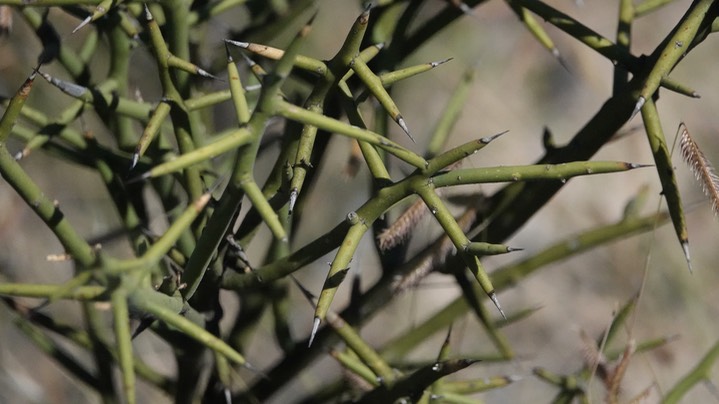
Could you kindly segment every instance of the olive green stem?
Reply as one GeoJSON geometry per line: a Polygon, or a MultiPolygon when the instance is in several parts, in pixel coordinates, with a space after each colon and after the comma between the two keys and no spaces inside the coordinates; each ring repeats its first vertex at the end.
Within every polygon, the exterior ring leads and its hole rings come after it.
{"type": "Polygon", "coordinates": [[[318,324],[316,320],[323,321],[329,310],[330,306],[339,286],[342,282],[350,268],[349,265],[362,237],[370,227],[373,220],[369,220],[360,216],[356,212],[351,212],[348,216],[348,221],[351,225],[341,244],[339,249],[331,264],[330,268],[318,299],[314,314],[315,322],[314,330],[315,332],[318,324]]]}
{"type": "MultiPolygon", "coordinates": [[[[226,357],[231,361],[239,365],[243,366],[247,364],[245,358],[220,339],[172,309],[167,307],[162,301],[155,299],[149,299],[147,294],[138,295],[135,293],[129,295],[130,306],[152,315],[169,326],[175,328],[194,340],[226,357]]],[[[155,293],[159,298],[163,295],[155,293]]]]}
{"type": "Polygon", "coordinates": [[[372,386],[377,386],[381,383],[377,379],[377,377],[371,369],[361,361],[356,356],[351,354],[351,351],[345,351],[331,350],[330,355],[340,363],[343,367],[357,375],[372,386]]]}
{"type": "Polygon", "coordinates": [[[133,352],[131,336],[129,325],[130,318],[127,303],[127,294],[121,287],[112,292],[111,297],[112,308],[114,320],[115,342],[117,346],[117,353],[118,361],[122,378],[122,385],[125,399],[128,404],[132,404],[136,403],[135,384],[135,367],[133,361],[133,352]]]}
{"type": "Polygon", "coordinates": [[[462,169],[458,169],[445,173],[439,174],[433,177],[433,183],[436,188],[466,184],[527,181],[546,180],[565,181],[576,176],[594,175],[626,171],[647,166],[631,163],[608,161],[589,162],[579,161],[570,163],[515,166],[508,166],[462,169]]]}
{"type": "Polygon", "coordinates": [[[657,110],[653,99],[647,100],[642,109],[642,117],[646,130],[647,137],[650,145],[662,187],[662,194],[666,200],[668,209],[672,220],[677,238],[682,248],[690,273],[692,269],[689,250],[688,233],[687,226],[677,182],[673,167],[671,160],[671,154],[667,145],[657,110]]]}
{"type": "Polygon", "coordinates": [[[395,372],[377,352],[370,346],[366,343],[355,329],[344,321],[340,316],[330,310],[327,314],[327,322],[342,339],[349,348],[352,349],[367,367],[380,378],[382,384],[389,385],[393,385],[395,378],[395,372]]]}
{"type": "MultiPolygon", "coordinates": [[[[31,284],[10,283],[0,283],[0,295],[9,296],[41,298],[48,298],[57,294],[57,292],[65,287],[65,285],[31,284]]],[[[83,301],[98,301],[107,300],[106,291],[106,287],[96,286],[80,286],[67,291],[58,298],[83,301]]]]}
{"type": "Polygon", "coordinates": [[[378,134],[368,130],[351,126],[333,118],[294,105],[278,99],[276,106],[276,113],[286,118],[306,124],[314,126],[327,131],[336,133],[369,143],[379,147],[398,158],[420,169],[425,169],[427,162],[423,158],[392,141],[378,134]]]}
{"type": "Polygon", "coordinates": [[[158,263],[171,249],[186,230],[191,226],[193,222],[203,210],[211,198],[211,194],[207,193],[192,203],[181,215],[180,214],[160,238],[155,241],[140,258],[118,261],[114,261],[110,260],[105,266],[104,271],[112,273],[117,273],[131,270],[148,268],[158,263]]]}
{"type": "Polygon", "coordinates": [[[80,267],[85,268],[91,267],[95,263],[96,257],[95,250],[75,230],[61,211],[57,202],[50,199],[44,193],[22,168],[8,151],[3,141],[0,145],[0,173],[3,177],[46,224],[58,239],[66,251],[80,267]]]}
{"type": "Polygon", "coordinates": [[[671,36],[666,40],[664,49],[659,52],[659,47],[652,56],[656,56],[656,63],[654,63],[644,82],[640,96],[637,101],[636,112],[640,109],[644,102],[648,102],[658,88],[662,79],[666,77],[673,69],[679,61],[687,52],[687,48],[691,47],[700,30],[703,25],[711,24],[711,21],[707,21],[707,17],[712,21],[716,16],[707,16],[711,7],[715,4],[715,0],[700,0],[694,1],[671,36]]]}

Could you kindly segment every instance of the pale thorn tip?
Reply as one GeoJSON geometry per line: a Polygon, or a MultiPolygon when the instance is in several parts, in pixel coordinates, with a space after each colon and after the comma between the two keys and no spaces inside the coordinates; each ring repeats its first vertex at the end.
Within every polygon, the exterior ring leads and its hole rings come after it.
{"type": "Polygon", "coordinates": [[[298,189],[294,187],[291,191],[289,198],[289,214],[292,214],[298,197],[298,189]]]}
{"type": "Polygon", "coordinates": [[[131,162],[129,170],[132,171],[136,166],[139,160],[139,153],[135,152],[136,153],[133,153],[131,162]]]}
{"type": "Polygon", "coordinates": [[[73,29],[71,33],[73,34],[75,33],[88,24],[92,21],[92,16],[88,16],[74,29],[73,29]]]}
{"type": "Polygon", "coordinates": [[[412,141],[413,143],[417,143],[413,137],[410,133],[409,129],[404,119],[401,115],[398,115],[396,121],[398,124],[407,135],[412,141]]]}
{"type": "Polygon", "coordinates": [[[319,327],[321,321],[319,317],[315,317],[313,321],[313,325],[308,344],[308,347],[311,347],[319,327]]]}
{"type": "Polygon", "coordinates": [[[690,274],[693,274],[693,268],[691,262],[689,247],[689,244],[687,240],[683,240],[681,244],[683,251],[688,267],[690,274]]]}
{"type": "Polygon", "coordinates": [[[646,101],[646,99],[642,96],[640,96],[637,101],[635,105],[634,109],[629,119],[630,120],[634,118],[635,116],[641,109],[644,105],[646,101]]]}
{"type": "Polygon", "coordinates": [[[218,80],[222,80],[218,77],[214,75],[213,75],[205,70],[198,67],[197,69],[197,73],[201,76],[218,80]]]}
{"type": "Polygon", "coordinates": [[[561,54],[558,48],[554,47],[551,51],[552,55],[556,58],[559,63],[567,72],[571,73],[571,71],[566,61],[562,55],[561,54]]]}
{"type": "Polygon", "coordinates": [[[480,138],[479,141],[485,144],[487,144],[498,138],[503,135],[509,132],[509,130],[506,130],[499,133],[495,134],[491,136],[485,137],[480,138]]]}
{"type": "Polygon", "coordinates": [[[227,39],[224,39],[225,43],[229,43],[229,44],[243,48],[248,48],[250,44],[248,42],[244,42],[227,39]]]}
{"type": "Polygon", "coordinates": [[[504,320],[508,320],[504,312],[503,311],[494,291],[493,291],[488,294],[490,298],[500,313],[504,320]]]}
{"type": "Polygon", "coordinates": [[[149,7],[147,3],[145,3],[144,6],[146,19],[149,21],[152,21],[154,17],[150,11],[149,7]]]}
{"type": "Polygon", "coordinates": [[[13,156],[16,161],[17,161],[21,160],[24,156],[25,155],[24,151],[19,151],[13,156]]]}
{"type": "Polygon", "coordinates": [[[453,57],[449,57],[442,60],[431,62],[430,65],[433,69],[434,68],[450,61],[454,59],[453,57]]]}

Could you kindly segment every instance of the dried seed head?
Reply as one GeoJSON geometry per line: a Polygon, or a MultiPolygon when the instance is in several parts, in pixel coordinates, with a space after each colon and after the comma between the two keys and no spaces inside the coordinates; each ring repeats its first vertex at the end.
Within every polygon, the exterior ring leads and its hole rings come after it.
{"type": "Polygon", "coordinates": [[[710,161],[706,157],[689,133],[684,123],[681,123],[678,129],[680,133],[680,147],[682,156],[684,160],[689,166],[696,178],[700,182],[703,191],[709,198],[712,204],[712,209],[716,216],[719,211],[719,177],[710,161]]]}
{"type": "Polygon", "coordinates": [[[381,251],[386,251],[398,245],[407,240],[412,231],[428,211],[423,201],[418,199],[389,227],[383,230],[378,236],[378,243],[381,251]]]}

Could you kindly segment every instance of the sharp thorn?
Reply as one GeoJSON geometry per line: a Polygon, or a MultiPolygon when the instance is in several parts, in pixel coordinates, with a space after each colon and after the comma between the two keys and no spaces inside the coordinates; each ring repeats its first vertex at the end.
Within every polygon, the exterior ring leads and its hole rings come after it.
{"type": "Polygon", "coordinates": [[[510,252],[523,251],[524,249],[525,248],[511,247],[507,247],[507,251],[508,253],[510,252]]]}
{"type": "Polygon", "coordinates": [[[479,141],[484,144],[487,144],[498,138],[503,135],[509,132],[509,130],[506,130],[491,136],[480,138],[479,141]]]}
{"type": "Polygon", "coordinates": [[[407,135],[412,141],[413,143],[417,143],[416,142],[412,135],[411,135],[404,119],[401,115],[397,115],[396,121],[398,124],[407,135]]]}
{"type": "Polygon", "coordinates": [[[681,242],[681,244],[683,251],[688,267],[690,273],[693,274],[693,270],[691,262],[688,240],[685,240],[681,242]]]}
{"type": "Polygon", "coordinates": [[[488,295],[500,313],[504,320],[508,320],[504,312],[503,311],[494,291],[492,291],[488,293],[488,295]]]}
{"type": "Polygon", "coordinates": [[[24,151],[25,150],[17,152],[14,156],[14,159],[17,161],[21,160],[25,155],[25,153],[24,151]]]}
{"type": "Polygon", "coordinates": [[[147,3],[144,4],[145,14],[147,21],[152,21],[154,18],[149,8],[147,3]]]}
{"type": "Polygon", "coordinates": [[[245,49],[249,47],[250,43],[246,42],[236,41],[228,39],[226,39],[223,41],[227,44],[229,44],[240,47],[245,49]]]}
{"type": "Polygon", "coordinates": [[[556,58],[560,65],[561,66],[569,73],[571,73],[571,71],[567,62],[564,58],[560,53],[557,47],[553,48],[551,52],[554,57],[556,58]]]}
{"type": "Polygon", "coordinates": [[[645,168],[650,167],[654,167],[654,165],[652,164],[648,164],[630,163],[626,163],[629,170],[630,169],[645,168]]]}
{"type": "Polygon", "coordinates": [[[433,69],[434,68],[438,66],[448,62],[454,59],[453,57],[451,57],[438,61],[431,62],[430,65],[433,69]]]}
{"type": "Polygon", "coordinates": [[[197,70],[197,74],[204,77],[211,78],[213,79],[223,81],[220,78],[214,75],[213,75],[205,70],[198,67],[197,70]]]}
{"type": "Polygon", "coordinates": [[[73,34],[75,33],[88,24],[92,21],[92,16],[89,16],[83,20],[75,29],[73,29],[71,33],[73,34]]]}
{"type": "Polygon", "coordinates": [[[138,154],[140,153],[137,152],[133,153],[130,166],[128,171],[132,171],[136,166],[139,160],[140,155],[138,154]]]}
{"type": "Polygon", "coordinates": [[[298,196],[298,189],[294,187],[291,191],[289,198],[289,212],[287,212],[291,215],[293,213],[294,209],[298,196]]]}
{"type": "Polygon", "coordinates": [[[319,317],[315,317],[313,321],[313,325],[308,344],[308,347],[311,347],[319,327],[321,321],[319,317]]]}
{"type": "Polygon", "coordinates": [[[640,96],[637,101],[635,105],[635,107],[629,119],[630,120],[632,120],[635,116],[641,109],[644,105],[646,101],[646,99],[642,96],[640,96]]]}

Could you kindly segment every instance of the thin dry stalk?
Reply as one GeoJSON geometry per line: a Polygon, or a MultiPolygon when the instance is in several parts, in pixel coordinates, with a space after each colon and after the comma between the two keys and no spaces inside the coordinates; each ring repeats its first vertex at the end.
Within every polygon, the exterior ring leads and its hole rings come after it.
{"type": "Polygon", "coordinates": [[[377,237],[380,250],[384,252],[389,250],[407,240],[412,230],[420,222],[422,218],[426,216],[429,211],[422,199],[417,199],[391,226],[383,230],[377,237]]]}
{"type": "Polygon", "coordinates": [[[697,179],[701,184],[703,191],[712,202],[712,209],[715,215],[719,212],[719,178],[713,166],[701,150],[699,146],[690,135],[684,123],[680,123],[678,130],[680,133],[680,146],[683,159],[687,163],[697,179]]]}
{"type": "Polygon", "coordinates": [[[618,397],[621,390],[621,383],[628,368],[629,363],[633,353],[634,353],[636,346],[635,342],[632,338],[628,343],[619,361],[618,362],[609,373],[607,379],[607,403],[619,403],[618,397]]]}
{"type": "MultiPolygon", "coordinates": [[[[398,276],[392,283],[392,290],[396,293],[401,293],[417,286],[426,276],[437,268],[444,264],[449,256],[454,253],[455,249],[453,244],[449,237],[445,234],[437,241],[432,249],[426,254],[422,258],[410,271],[402,276],[398,276]]],[[[477,211],[477,207],[470,207],[456,220],[462,231],[467,232],[476,219],[477,211]]]]}
{"type": "Polygon", "coordinates": [[[645,389],[634,397],[629,401],[629,404],[639,404],[647,401],[649,397],[651,392],[656,386],[655,384],[652,384],[645,389]]]}
{"type": "Polygon", "coordinates": [[[596,368],[596,375],[602,382],[606,390],[607,394],[605,402],[609,404],[615,404],[619,402],[619,395],[621,392],[621,384],[627,371],[630,360],[636,348],[635,340],[629,341],[622,355],[617,361],[610,363],[600,349],[595,340],[590,337],[584,330],[580,330],[580,336],[582,343],[582,351],[585,363],[588,368],[592,369],[596,368]]]}

